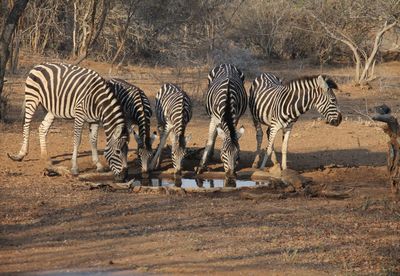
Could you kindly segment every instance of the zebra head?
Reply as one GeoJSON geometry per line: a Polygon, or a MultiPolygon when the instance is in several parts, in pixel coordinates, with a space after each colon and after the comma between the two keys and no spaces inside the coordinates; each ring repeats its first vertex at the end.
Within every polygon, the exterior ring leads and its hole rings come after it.
{"type": "Polygon", "coordinates": [[[175,170],[175,174],[181,174],[182,168],[182,162],[187,153],[187,150],[186,145],[191,139],[191,135],[189,135],[185,137],[184,135],[181,135],[175,139],[175,144],[172,151],[172,160],[173,166],[175,170]]]}
{"type": "Polygon", "coordinates": [[[111,137],[107,140],[107,144],[105,148],[104,153],[106,159],[114,175],[115,181],[125,181],[128,172],[127,167],[127,156],[128,150],[129,134],[127,128],[123,125],[117,125],[113,130],[111,137]]]}
{"type": "Polygon", "coordinates": [[[134,130],[132,130],[133,134],[138,146],[137,151],[141,165],[142,173],[147,173],[149,169],[149,167],[153,153],[152,149],[152,145],[157,136],[156,132],[152,132],[154,133],[148,138],[143,137],[144,139],[137,134],[134,130]],[[149,140],[148,143],[147,143],[143,140],[149,140]]]}
{"type": "Polygon", "coordinates": [[[239,155],[240,149],[238,141],[243,134],[245,130],[243,126],[237,132],[235,128],[235,133],[231,134],[226,133],[219,127],[217,127],[218,136],[223,139],[223,142],[221,150],[221,159],[223,163],[225,173],[227,177],[235,176],[236,172],[236,167],[239,160],[239,155]]]}
{"type": "Polygon", "coordinates": [[[326,79],[320,75],[317,79],[317,84],[319,88],[322,93],[320,93],[316,102],[315,101],[315,106],[319,113],[323,115],[326,120],[330,125],[337,126],[342,122],[342,116],[340,110],[338,106],[336,97],[332,89],[338,89],[337,84],[330,79],[326,79]]]}

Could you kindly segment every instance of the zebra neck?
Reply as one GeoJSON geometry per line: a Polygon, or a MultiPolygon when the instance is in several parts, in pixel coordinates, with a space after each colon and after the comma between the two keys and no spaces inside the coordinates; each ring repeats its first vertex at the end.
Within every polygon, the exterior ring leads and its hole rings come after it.
{"type": "Polygon", "coordinates": [[[117,125],[125,124],[125,119],[120,106],[118,102],[111,92],[107,93],[105,92],[96,99],[95,103],[97,114],[101,121],[103,125],[105,133],[107,138],[112,134],[114,130],[117,125]]]}
{"type": "Polygon", "coordinates": [[[318,88],[315,83],[311,80],[301,80],[290,83],[289,88],[289,92],[292,96],[291,101],[295,107],[297,116],[303,114],[312,108],[313,108],[318,98],[318,88]]]}

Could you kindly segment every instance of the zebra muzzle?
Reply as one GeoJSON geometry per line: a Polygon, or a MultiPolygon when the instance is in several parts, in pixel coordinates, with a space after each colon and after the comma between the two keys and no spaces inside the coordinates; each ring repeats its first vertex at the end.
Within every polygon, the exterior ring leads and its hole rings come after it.
{"type": "Polygon", "coordinates": [[[123,168],[119,174],[115,174],[114,176],[114,180],[117,182],[125,182],[128,176],[128,170],[127,168],[123,168]]]}
{"type": "Polygon", "coordinates": [[[337,119],[332,120],[328,123],[331,125],[335,126],[339,126],[342,120],[342,116],[339,112],[337,119]]]}

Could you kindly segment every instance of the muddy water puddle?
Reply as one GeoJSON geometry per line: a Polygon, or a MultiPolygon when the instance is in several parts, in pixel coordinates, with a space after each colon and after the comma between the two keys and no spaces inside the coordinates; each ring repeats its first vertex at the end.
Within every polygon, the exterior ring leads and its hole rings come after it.
{"type": "MultiPolygon", "coordinates": [[[[160,187],[170,187],[193,188],[214,188],[231,187],[235,188],[248,187],[252,187],[260,185],[268,185],[270,181],[264,180],[257,181],[249,180],[244,180],[240,179],[228,178],[223,179],[219,178],[208,179],[204,178],[172,178],[165,177],[143,178],[137,178],[131,177],[129,181],[125,184],[132,186],[160,187]]],[[[113,183],[113,177],[110,175],[98,175],[98,174],[81,178],[82,181],[87,181],[106,184],[109,184],[113,183]]]]}
{"type": "Polygon", "coordinates": [[[246,187],[251,187],[259,185],[265,185],[269,183],[267,181],[263,182],[248,180],[226,179],[204,179],[196,178],[192,179],[188,178],[174,179],[155,178],[151,179],[143,179],[132,182],[136,185],[157,187],[162,186],[172,186],[184,188],[210,188],[233,187],[237,188],[246,187]]]}

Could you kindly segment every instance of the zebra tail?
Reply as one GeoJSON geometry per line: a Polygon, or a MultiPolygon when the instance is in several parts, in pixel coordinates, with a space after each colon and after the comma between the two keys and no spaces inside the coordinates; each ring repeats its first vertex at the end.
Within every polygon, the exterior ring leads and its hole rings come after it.
{"type": "Polygon", "coordinates": [[[25,120],[26,106],[26,99],[24,99],[21,107],[21,111],[20,115],[22,118],[22,122],[23,126],[25,124],[25,120]]]}
{"type": "Polygon", "coordinates": [[[231,92],[230,89],[230,81],[228,81],[227,86],[227,97],[226,106],[224,112],[224,120],[230,132],[232,138],[235,140],[236,136],[235,128],[234,123],[234,118],[233,120],[234,115],[232,111],[233,107],[231,106],[233,105],[231,92]]]}

